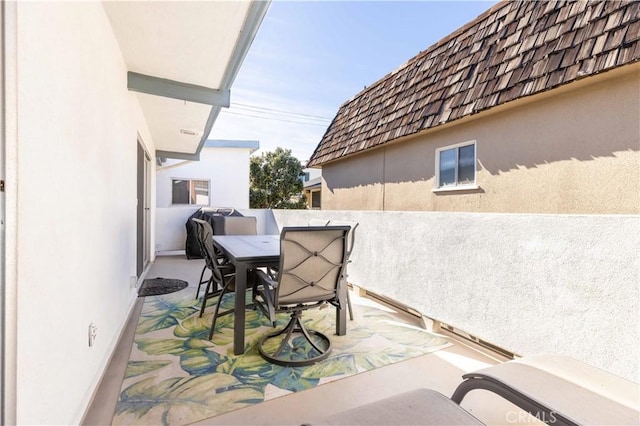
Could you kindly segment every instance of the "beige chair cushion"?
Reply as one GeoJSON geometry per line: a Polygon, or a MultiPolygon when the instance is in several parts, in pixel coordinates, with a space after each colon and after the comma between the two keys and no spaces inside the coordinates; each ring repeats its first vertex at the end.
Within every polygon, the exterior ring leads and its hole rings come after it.
{"type": "Polygon", "coordinates": [[[370,426],[418,425],[483,425],[483,423],[443,395],[433,390],[427,389],[418,389],[398,395],[333,415],[312,425],[351,425],[355,426],[362,425],[370,426]]]}
{"type": "Polygon", "coordinates": [[[257,222],[256,217],[248,216],[225,216],[223,219],[223,235],[257,235],[257,222]]]}

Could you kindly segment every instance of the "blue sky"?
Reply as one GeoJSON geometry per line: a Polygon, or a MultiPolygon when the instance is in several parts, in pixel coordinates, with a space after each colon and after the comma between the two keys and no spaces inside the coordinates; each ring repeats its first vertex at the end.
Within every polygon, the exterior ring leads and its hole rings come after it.
{"type": "Polygon", "coordinates": [[[366,86],[370,85],[407,62],[411,58],[473,19],[493,5],[495,1],[331,1],[307,2],[274,0],[269,9],[231,90],[231,108],[222,110],[209,138],[220,139],[248,139],[260,141],[260,153],[273,150],[278,146],[292,150],[293,155],[304,162],[310,157],[341,104],[353,97],[366,86]]]}

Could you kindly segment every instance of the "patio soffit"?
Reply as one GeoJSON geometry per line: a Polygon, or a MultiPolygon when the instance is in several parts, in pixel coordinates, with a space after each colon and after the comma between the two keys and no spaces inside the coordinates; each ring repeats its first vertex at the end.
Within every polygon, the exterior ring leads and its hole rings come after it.
{"type": "Polygon", "coordinates": [[[127,78],[128,89],[135,92],[144,114],[159,157],[197,160],[201,150],[221,109],[229,106],[231,86],[271,2],[242,0],[236,1],[107,1],[103,4],[129,72],[127,78]]]}

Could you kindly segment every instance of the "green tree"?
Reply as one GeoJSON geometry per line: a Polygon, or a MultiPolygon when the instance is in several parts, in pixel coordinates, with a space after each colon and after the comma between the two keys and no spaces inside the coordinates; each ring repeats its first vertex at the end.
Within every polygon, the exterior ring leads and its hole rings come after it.
{"type": "Polygon", "coordinates": [[[303,193],[303,184],[300,178],[303,173],[303,168],[299,160],[291,155],[291,150],[278,147],[274,152],[267,152],[259,156],[252,157],[250,163],[250,208],[296,209],[306,209],[306,199],[303,193]]]}

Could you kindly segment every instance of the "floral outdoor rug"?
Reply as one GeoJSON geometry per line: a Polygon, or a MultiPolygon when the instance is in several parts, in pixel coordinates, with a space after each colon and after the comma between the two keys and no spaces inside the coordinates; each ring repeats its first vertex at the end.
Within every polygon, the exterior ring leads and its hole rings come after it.
{"type": "MultiPolygon", "coordinates": [[[[355,320],[347,323],[347,336],[335,336],[335,308],[315,309],[304,312],[303,317],[308,328],[320,331],[330,337],[333,349],[329,358],[312,366],[290,368],[271,364],[262,359],[258,353],[256,343],[264,334],[273,330],[269,321],[258,311],[246,310],[245,354],[239,356],[233,355],[233,314],[218,318],[213,341],[207,340],[215,298],[211,302],[202,318],[198,317],[200,301],[194,300],[194,288],[187,289],[167,295],[146,297],[137,327],[135,338],[112,424],[116,425],[149,424],[182,425],[205,419],[291,393],[308,389],[338,379],[432,352],[450,345],[446,339],[404,322],[388,310],[368,305],[354,305],[355,320]]],[[[234,294],[223,300],[222,309],[232,308],[234,294]]],[[[285,325],[289,318],[285,313],[278,320],[278,327],[285,325]]]]}

